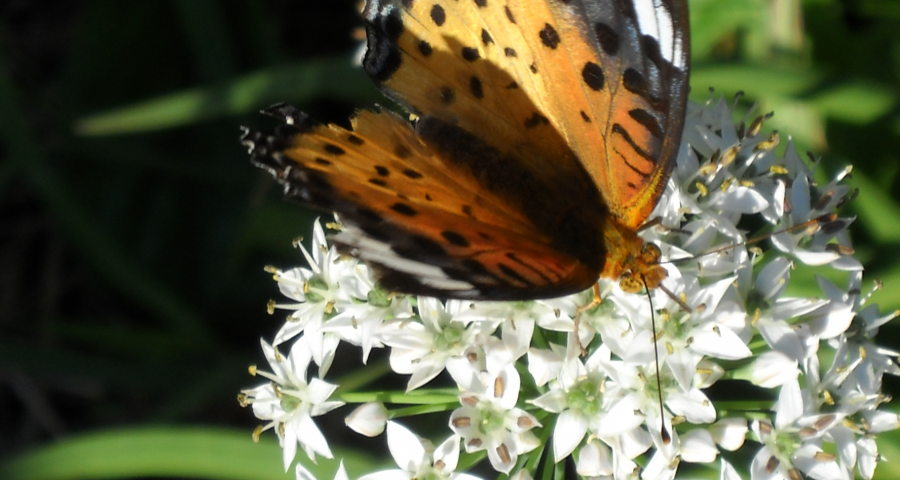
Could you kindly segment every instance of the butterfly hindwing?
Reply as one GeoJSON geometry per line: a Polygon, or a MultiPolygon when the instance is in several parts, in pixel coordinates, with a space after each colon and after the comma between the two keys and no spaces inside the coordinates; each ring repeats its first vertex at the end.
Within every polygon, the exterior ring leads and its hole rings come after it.
{"type": "Polygon", "coordinates": [[[337,212],[347,227],[332,239],[341,249],[364,260],[378,270],[383,287],[405,292],[460,298],[520,299],[554,296],[587,288],[595,279],[598,266],[571,256],[507,199],[484,188],[484,178],[478,180],[467,165],[446,160],[414,132],[407,121],[391,113],[363,111],[352,120],[353,130],[318,124],[289,107],[277,106],[269,112],[285,117],[289,124],[273,131],[248,131],[244,137],[255,163],[271,171],[285,186],[286,196],[323,210],[337,212]]]}
{"type": "Polygon", "coordinates": [[[387,94],[420,116],[430,116],[476,134],[504,153],[514,155],[520,165],[545,179],[545,184],[566,186],[567,192],[597,190],[558,129],[553,128],[536,93],[551,86],[531,71],[536,66],[518,24],[501,2],[449,1],[427,1],[369,0],[365,10],[368,45],[364,68],[387,94]]]}

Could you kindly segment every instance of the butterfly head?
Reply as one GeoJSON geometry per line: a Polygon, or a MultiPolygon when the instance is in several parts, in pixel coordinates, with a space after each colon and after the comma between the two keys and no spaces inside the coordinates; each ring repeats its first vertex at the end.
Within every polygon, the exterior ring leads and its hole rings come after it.
{"type": "Polygon", "coordinates": [[[637,293],[645,288],[652,289],[658,288],[667,275],[667,271],[660,265],[661,251],[657,245],[650,243],[644,243],[638,253],[626,255],[622,271],[618,278],[620,288],[627,293],[637,293]]]}
{"type": "Polygon", "coordinates": [[[623,226],[614,219],[609,218],[603,230],[606,254],[605,266],[599,276],[609,280],[617,281],[623,292],[630,293],[639,293],[645,288],[652,290],[659,287],[667,276],[667,270],[660,264],[662,255],[660,248],[652,243],[647,243],[637,235],[634,229],[623,226]]]}

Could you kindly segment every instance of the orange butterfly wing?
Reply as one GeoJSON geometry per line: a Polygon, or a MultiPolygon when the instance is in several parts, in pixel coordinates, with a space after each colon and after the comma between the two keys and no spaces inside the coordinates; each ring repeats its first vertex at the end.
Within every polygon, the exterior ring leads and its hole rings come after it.
{"type": "MultiPolygon", "coordinates": [[[[527,200],[503,196],[504,187],[483,188],[493,175],[483,164],[478,179],[463,162],[467,156],[457,151],[456,162],[448,161],[427,144],[410,127],[408,122],[393,114],[362,111],[352,121],[352,131],[332,125],[320,125],[288,106],[275,106],[266,113],[284,117],[290,124],[271,131],[248,131],[243,142],[250,146],[253,162],[270,171],[285,184],[285,196],[318,208],[338,212],[347,228],[332,239],[343,250],[365,260],[379,272],[383,287],[404,292],[463,298],[522,299],[551,296],[582,290],[595,281],[599,257],[584,261],[564,252],[572,250],[541,230],[515,206],[527,200]]],[[[472,152],[485,164],[495,152],[487,146],[472,152]]],[[[538,183],[525,176],[518,178],[525,183],[538,183]]],[[[470,138],[469,149],[476,148],[478,141],[470,138]]]]}
{"type": "Polygon", "coordinates": [[[318,209],[337,211],[349,228],[334,238],[340,247],[374,265],[386,288],[445,297],[495,299],[525,299],[558,296],[588,288],[600,274],[617,278],[643,244],[634,233],[653,208],[673,163],[686,99],[687,57],[686,7],[683,0],[500,1],[496,0],[369,0],[365,10],[368,48],[363,66],[386,93],[420,117],[413,131],[407,122],[389,114],[362,113],[354,120],[353,131],[313,124],[306,116],[283,106],[272,110],[293,125],[270,132],[248,132],[244,137],[255,163],[273,172],[286,186],[286,195],[318,209]]]}
{"type": "Polygon", "coordinates": [[[583,189],[581,182],[588,181],[599,188],[605,204],[621,225],[635,229],[645,222],[661,193],[675,160],[682,127],[688,87],[689,48],[687,6],[683,0],[630,0],[558,1],[530,0],[418,1],[412,2],[376,0],[366,4],[368,50],[364,64],[371,77],[381,83],[386,93],[417,113],[437,117],[470,132],[483,132],[483,139],[503,151],[518,153],[521,163],[546,178],[548,184],[564,184],[583,189]]]}

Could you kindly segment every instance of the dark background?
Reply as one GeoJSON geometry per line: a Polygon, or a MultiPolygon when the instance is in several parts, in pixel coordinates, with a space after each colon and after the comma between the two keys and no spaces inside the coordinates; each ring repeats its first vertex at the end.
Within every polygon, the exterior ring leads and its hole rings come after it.
{"type": "MultiPolygon", "coordinates": [[[[272,338],[283,317],[265,315],[266,300],[279,297],[265,264],[288,268],[303,263],[290,240],[308,233],[315,214],[284,202],[268,175],[250,166],[245,150],[238,142],[238,125],[268,126],[274,123],[254,112],[277,101],[288,101],[324,121],[342,122],[357,108],[386,102],[351,60],[360,45],[358,2],[330,0],[168,0],[148,1],[0,0],[0,461],[22,459],[61,445],[83,445],[84,433],[109,442],[66,458],[75,463],[107,450],[119,440],[146,434],[148,425],[177,430],[183,426],[237,427],[243,442],[258,422],[234,400],[239,389],[258,383],[246,374],[246,366],[262,361],[257,338],[272,338]]],[[[823,156],[820,180],[825,181],[849,163],[856,167],[851,182],[861,194],[842,214],[859,216],[852,229],[857,255],[867,265],[865,291],[877,277],[886,286],[874,296],[885,312],[900,308],[900,162],[900,110],[900,3],[889,0],[692,0],[693,100],[706,101],[710,85],[729,97],[744,89],[743,109],[758,101],[758,112],[776,112],[766,127],[779,129],[784,147],[789,133],[800,148],[823,156]]],[[[90,477],[172,474],[172,470],[102,470],[87,472],[90,477]]],[[[799,270],[791,287],[797,295],[817,292],[813,278],[799,270]]],[[[889,325],[880,332],[881,343],[897,346],[898,327],[889,325]]],[[[270,448],[259,462],[280,471],[279,455],[270,448]]],[[[40,474],[33,478],[71,478],[77,468],[40,474]]],[[[339,414],[327,434],[333,445],[341,440],[339,414]]],[[[231,435],[232,430],[215,430],[199,444],[231,435]]],[[[880,478],[892,478],[888,464],[880,465],[880,478]]],[[[884,439],[881,448],[898,453],[897,445],[884,439]]],[[[891,378],[886,390],[895,392],[897,383],[891,378]]],[[[842,286],[845,275],[832,276],[842,286]]]]}

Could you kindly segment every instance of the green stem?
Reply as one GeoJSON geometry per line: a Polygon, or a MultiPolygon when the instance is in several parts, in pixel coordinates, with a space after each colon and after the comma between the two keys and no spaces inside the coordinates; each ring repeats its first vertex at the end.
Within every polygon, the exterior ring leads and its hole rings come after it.
{"type": "Polygon", "coordinates": [[[388,419],[393,419],[432,413],[440,413],[450,411],[458,407],[460,402],[456,401],[452,403],[440,404],[432,404],[416,406],[401,408],[393,410],[389,410],[387,415],[388,419]]]}
{"type": "Polygon", "coordinates": [[[390,365],[388,360],[384,360],[368,364],[363,368],[354,369],[352,372],[340,377],[336,383],[339,385],[336,393],[340,395],[343,392],[351,392],[365,385],[377,380],[391,371],[390,365]]]}
{"type": "Polygon", "coordinates": [[[349,403],[357,403],[380,402],[389,404],[422,405],[429,405],[458,403],[458,394],[455,393],[451,394],[434,391],[430,392],[424,392],[348,392],[334,395],[332,398],[349,403]]]}

